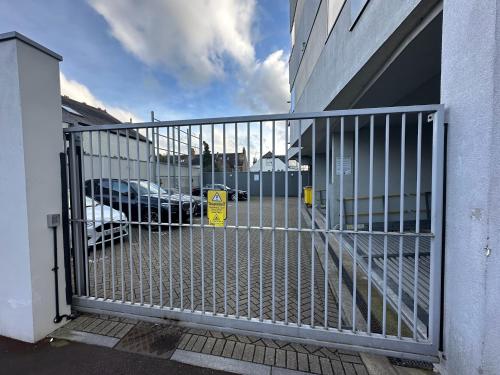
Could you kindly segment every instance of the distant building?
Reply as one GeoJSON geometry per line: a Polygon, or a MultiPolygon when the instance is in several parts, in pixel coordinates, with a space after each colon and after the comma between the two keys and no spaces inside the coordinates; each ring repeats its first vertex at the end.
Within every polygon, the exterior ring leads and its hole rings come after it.
{"type": "MultiPolygon", "coordinates": [[[[123,178],[127,178],[129,174],[133,178],[140,176],[144,179],[147,175],[148,159],[150,162],[151,172],[154,176],[154,167],[151,167],[155,160],[155,149],[151,141],[143,135],[132,129],[104,131],[83,132],[81,141],[84,158],[85,178],[99,178],[102,170],[103,177],[109,177],[110,163],[112,171],[118,171],[118,164],[123,178]],[[119,160],[118,156],[127,155],[127,149],[130,162],[130,169],[127,160],[119,160]]],[[[66,96],[62,96],[61,99],[63,128],[73,126],[94,126],[123,123],[103,109],[94,107],[82,102],[77,101],[66,96]]]]}
{"type": "MultiPolygon", "coordinates": [[[[262,172],[272,172],[273,168],[273,155],[271,151],[269,151],[262,156],[262,172]]],[[[274,159],[274,167],[275,165],[274,171],[286,171],[286,156],[282,155],[276,155],[274,159]]],[[[261,161],[259,160],[249,168],[251,172],[259,172],[261,169],[261,161]]],[[[296,170],[296,168],[288,168],[291,170],[296,170]]]]}

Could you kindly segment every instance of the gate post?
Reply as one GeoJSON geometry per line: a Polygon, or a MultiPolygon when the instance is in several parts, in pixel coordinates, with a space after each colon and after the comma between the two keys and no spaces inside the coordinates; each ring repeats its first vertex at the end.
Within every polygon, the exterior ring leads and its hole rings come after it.
{"type": "Polygon", "coordinates": [[[84,251],[86,244],[84,237],[83,225],[85,225],[83,213],[84,205],[83,198],[82,173],[85,173],[81,169],[82,150],[81,143],[81,135],[77,133],[71,133],[69,137],[69,147],[68,151],[69,161],[69,171],[71,210],[70,208],[72,223],[72,252],[74,261],[76,289],[78,295],[87,295],[86,284],[85,264],[84,251]]]}
{"type": "MultiPolygon", "coordinates": [[[[53,323],[55,312],[54,273],[54,245],[53,228],[48,227],[47,214],[62,214],[59,152],[64,150],[61,138],[62,122],[59,71],[60,56],[18,33],[0,34],[0,174],[0,257],[0,335],[30,342],[38,341],[60,326],[53,323]]],[[[62,226],[56,227],[58,259],[63,259],[62,226]]],[[[65,281],[64,268],[59,266],[58,277],[62,286],[65,281]]],[[[70,313],[70,307],[62,303],[60,314],[70,313]]],[[[59,301],[65,301],[64,288],[59,288],[59,301]]]]}

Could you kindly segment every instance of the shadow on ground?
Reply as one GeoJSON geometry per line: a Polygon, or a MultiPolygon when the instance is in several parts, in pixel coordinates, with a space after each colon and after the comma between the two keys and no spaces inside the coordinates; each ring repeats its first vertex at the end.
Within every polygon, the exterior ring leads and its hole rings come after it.
{"type": "Polygon", "coordinates": [[[161,374],[227,374],[224,372],[191,366],[168,360],[151,357],[95,346],[69,342],[62,340],[56,340],[52,342],[48,340],[43,340],[35,344],[30,344],[0,336],[0,361],[3,374],[48,374],[52,375],[63,374],[77,375],[82,374],[137,374],[142,373],[150,375],[161,374]]]}

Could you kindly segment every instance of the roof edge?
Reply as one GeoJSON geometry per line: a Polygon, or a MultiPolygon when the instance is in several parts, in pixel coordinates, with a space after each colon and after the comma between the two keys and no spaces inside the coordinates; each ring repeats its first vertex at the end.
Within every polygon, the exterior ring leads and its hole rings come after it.
{"type": "Polygon", "coordinates": [[[49,49],[20,33],[16,31],[10,31],[12,32],[0,33],[0,42],[16,39],[21,41],[46,54],[54,58],[59,61],[63,60],[62,56],[49,49]]]}

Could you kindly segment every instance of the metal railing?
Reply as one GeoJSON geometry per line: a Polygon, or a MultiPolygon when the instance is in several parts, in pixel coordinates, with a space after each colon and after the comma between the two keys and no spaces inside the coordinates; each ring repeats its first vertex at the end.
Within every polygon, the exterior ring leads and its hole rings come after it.
{"type": "MultiPolygon", "coordinates": [[[[97,126],[76,126],[63,130],[68,147],[72,240],[75,268],[75,307],[172,318],[229,329],[236,329],[284,339],[353,347],[380,353],[399,353],[420,358],[433,358],[437,355],[440,324],[441,268],[441,240],[444,142],[443,107],[439,105],[347,110],[312,113],[236,117],[97,126]],[[236,185],[228,187],[227,219],[223,227],[208,225],[205,191],[205,187],[204,175],[211,173],[210,184],[227,182],[226,155],[239,153],[244,145],[248,161],[257,158],[262,166],[262,156],[270,150],[272,154],[271,190],[263,186],[262,168],[259,173],[231,171],[236,185]],[[139,147],[135,139],[117,143],[118,161],[128,167],[111,168],[101,151],[101,144],[110,142],[110,131],[119,128],[134,129],[149,138],[153,145],[144,175],[131,176],[130,149],[139,147]],[[285,196],[276,196],[276,155],[288,155],[291,148],[298,150],[293,157],[301,171],[304,161],[308,162],[312,191],[312,207],[306,206],[301,199],[302,175],[283,179],[285,196]],[[158,176],[159,160],[166,160],[168,173],[172,157],[187,156],[189,170],[187,194],[179,172],[177,184],[168,174],[161,186],[158,176]],[[84,133],[90,133],[89,154],[98,154],[98,166],[84,167],[80,139],[84,133]],[[193,139],[201,151],[205,141],[210,147],[211,153],[199,155],[199,174],[192,176],[193,139]],[[420,196],[430,191],[430,220],[422,221],[420,196]],[[216,180],[214,156],[217,152],[223,154],[221,181],[216,180]],[[348,196],[352,203],[352,225],[348,226],[343,203],[348,196]],[[384,196],[382,215],[375,215],[373,203],[376,196],[384,196]],[[301,137],[291,144],[289,124],[296,126],[301,137]],[[399,196],[399,207],[388,207],[389,197],[399,196]],[[368,201],[368,213],[360,215],[360,201],[368,201]],[[415,196],[415,207],[409,207],[408,196],[415,196]],[[315,195],[321,190],[323,208],[315,195]],[[291,194],[290,180],[297,184],[291,194]]],[[[297,172],[288,170],[287,161],[285,176],[297,172]]]]}

